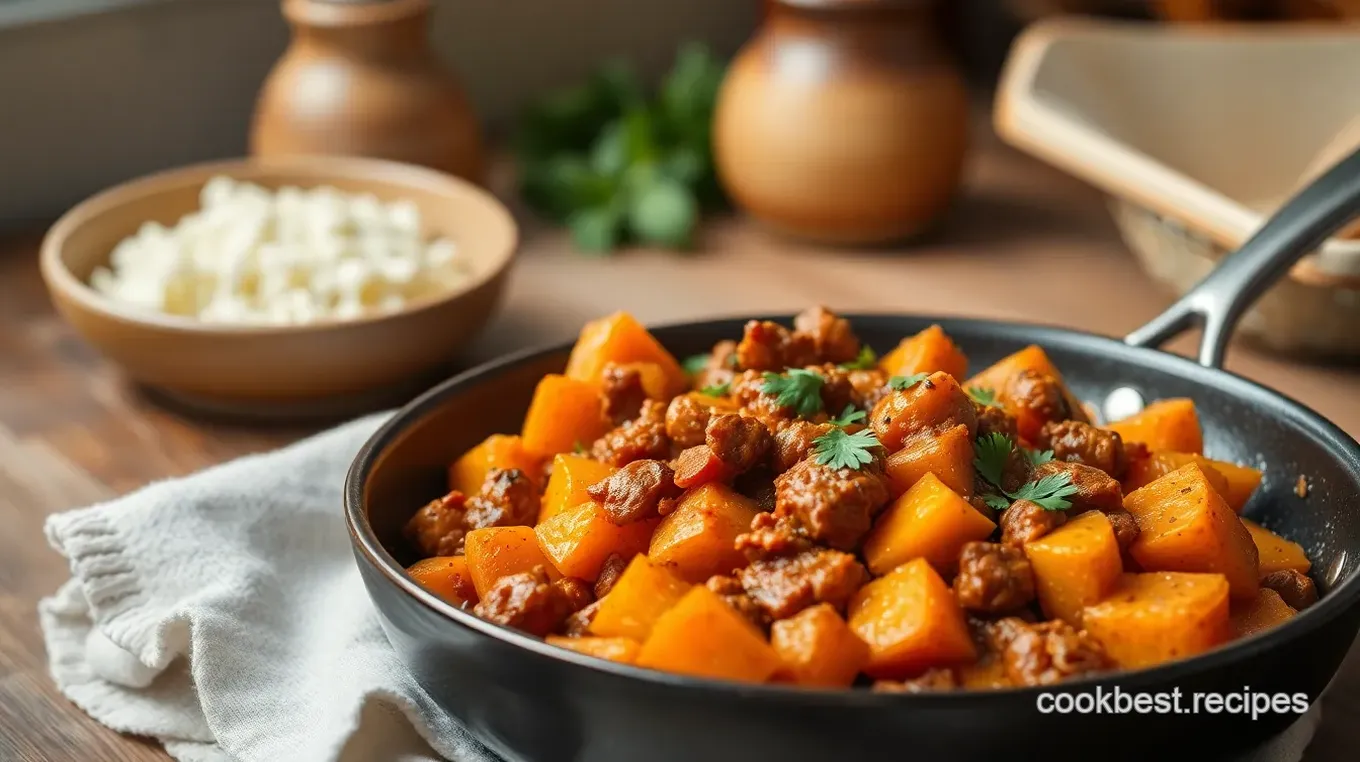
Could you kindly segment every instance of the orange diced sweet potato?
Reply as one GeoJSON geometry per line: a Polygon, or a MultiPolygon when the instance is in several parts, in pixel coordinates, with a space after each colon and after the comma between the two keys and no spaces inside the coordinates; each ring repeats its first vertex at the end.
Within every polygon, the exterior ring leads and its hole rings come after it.
{"type": "Polygon", "coordinates": [[[736,537],[748,531],[758,509],[750,499],[721,484],[709,483],[686,492],[679,500],[671,513],[664,517],[652,537],[648,553],[651,560],[670,569],[683,579],[700,584],[714,574],[726,574],[747,564],[745,556],[734,547],[736,537]]]}
{"type": "Polygon", "coordinates": [[[948,487],[934,473],[927,473],[910,489],[890,504],[880,516],[864,542],[863,554],[870,571],[876,575],[886,574],[894,568],[913,559],[924,558],[942,574],[949,575],[956,571],[959,553],[963,545],[971,541],[985,540],[997,528],[994,523],[948,487]]]}
{"type": "MultiPolygon", "coordinates": [[[[1006,389],[1011,379],[1026,371],[1042,376],[1050,376],[1060,383],[1063,396],[1074,416],[1085,410],[1081,402],[1067,387],[1060,372],[1042,348],[1036,345],[1030,345],[996,362],[967,381],[964,387],[972,389],[988,389],[999,394],[1006,389]]],[[[1021,436],[1031,440],[1044,421],[1030,411],[1011,407],[1007,411],[1017,418],[1021,436]]]]}
{"type": "Polygon", "coordinates": [[[1083,614],[1083,625],[1105,648],[1107,653],[1118,666],[1125,668],[1141,668],[1195,655],[1225,642],[1229,636],[1229,584],[1222,575],[1166,572],[1125,575],[1119,588],[1106,600],[1086,608],[1083,614]]]}
{"type": "Polygon", "coordinates": [[[1258,550],[1259,564],[1259,572],[1262,577],[1273,572],[1291,569],[1307,575],[1311,567],[1311,563],[1300,545],[1286,539],[1254,522],[1243,518],[1242,523],[1246,526],[1258,550]]]}
{"type": "Polygon", "coordinates": [[[554,457],[552,472],[543,496],[538,522],[542,523],[556,514],[590,499],[587,489],[592,485],[612,475],[617,469],[611,465],[576,454],[559,454],[554,457]]]}
{"type": "Polygon", "coordinates": [[[672,395],[672,382],[665,368],[654,362],[636,362],[634,363],[621,363],[620,368],[638,371],[643,390],[647,399],[667,401],[672,395]]]}
{"type": "Polygon", "coordinates": [[[591,633],[598,636],[631,638],[640,642],[645,641],[658,617],[680,600],[691,586],[666,569],[640,555],[634,557],[609,593],[600,600],[597,612],[589,627],[591,633]]]}
{"type": "Polygon", "coordinates": [[[550,635],[544,640],[549,644],[599,658],[627,664],[634,664],[640,650],[640,643],[634,639],[623,637],[569,637],[550,635]]]}
{"type": "Polygon", "coordinates": [[[1110,520],[1100,511],[1087,511],[1037,540],[1026,543],[1024,549],[1033,570],[1037,595],[1045,616],[1062,619],[1080,628],[1082,610],[1108,596],[1119,583],[1123,569],[1120,550],[1110,520]]]}
{"type": "Polygon", "coordinates": [[[471,578],[465,556],[438,556],[422,559],[408,568],[407,573],[420,585],[455,606],[476,603],[479,597],[471,578]]]}
{"type": "Polygon", "coordinates": [[[504,576],[530,571],[536,566],[543,566],[551,579],[561,579],[561,575],[540,550],[533,527],[523,526],[482,528],[468,532],[465,538],[465,553],[469,572],[478,596],[483,597],[498,579],[504,576]]]}
{"type": "Polygon", "coordinates": [[[806,686],[848,687],[868,660],[869,648],[849,627],[831,605],[823,603],[804,610],[795,616],[775,622],[771,628],[771,644],[780,657],[793,682],[806,686]]]}
{"type": "Polygon", "coordinates": [[[461,491],[466,495],[476,495],[492,469],[520,469],[536,484],[540,484],[541,460],[525,451],[521,436],[494,434],[467,452],[452,464],[449,470],[449,489],[461,491]]]}
{"type": "Polygon", "coordinates": [[[893,391],[881,399],[874,407],[869,416],[869,423],[879,441],[889,453],[899,450],[908,438],[943,427],[964,424],[971,430],[975,427],[976,417],[971,400],[953,377],[946,373],[938,372],[904,390],[893,391]]]}
{"type": "Polygon", "coordinates": [[[1297,612],[1285,602],[1275,590],[1262,587],[1255,598],[1249,602],[1234,603],[1230,606],[1229,627],[1233,639],[1242,638],[1274,627],[1293,617],[1297,612]]]}
{"type": "Polygon", "coordinates": [[[1125,441],[1140,442],[1151,450],[1203,454],[1203,441],[1199,421],[1192,400],[1185,398],[1170,398],[1151,403],[1140,412],[1128,418],[1109,424],[1106,428],[1119,433],[1125,441]]]}
{"type": "Polygon", "coordinates": [[[555,514],[535,527],[540,549],[551,563],[564,575],[594,582],[608,557],[616,553],[626,559],[646,551],[653,531],[660,519],[639,522],[621,526],[614,524],[601,506],[593,501],[589,501],[555,514]]]}
{"type": "Polygon", "coordinates": [[[605,366],[611,362],[622,364],[635,363],[652,363],[660,368],[666,379],[665,397],[679,393],[688,386],[687,377],[677,361],[635,318],[623,311],[587,323],[582,330],[568,360],[565,375],[570,378],[597,385],[605,366]]]}
{"type": "Polygon", "coordinates": [[[892,494],[896,497],[914,486],[924,475],[931,473],[954,492],[966,498],[972,495],[974,476],[974,443],[966,425],[960,425],[936,434],[932,432],[919,434],[905,441],[902,448],[888,457],[886,468],[892,494]]]}
{"type": "Polygon", "coordinates": [[[899,679],[917,674],[932,667],[950,667],[975,661],[976,651],[964,615],[947,584],[925,559],[918,558],[865,585],[850,600],[847,619],[849,626],[870,648],[870,658],[863,671],[874,678],[899,679]]]}
{"type": "Polygon", "coordinates": [[[555,374],[548,374],[539,382],[524,420],[522,434],[523,446],[529,453],[544,458],[560,453],[571,452],[579,445],[588,445],[607,431],[610,425],[604,414],[602,397],[595,386],[578,380],[555,374]]]}
{"type": "Polygon", "coordinates": [[[1225,500],[1234,511],[1240,513],[1261,481],[1263,475],[1260,470],[1223,461],[1213,460],[1194,453],[1158,452],[1131,462],[1124,481],[1125,492],[1131,492],[1168,473],[1191,463],[1198,464],[1213,487],[1225,500]]]}
{"type": "Polygon", "coordinates": [[[1228,579],[1234,598],[1249,599],[1255,597],[1260,577],[1258,551],[1247,528],[1218,493],[1198,465],[1189,464],[1125,496],[1124,506],[1134,517],[1141,532],[1129,552],[1144,570],[1219,573],[1228,579]]]}
{"type": "Polygon", "coordinates": [[[898,346],[880,360],[879,367],[890,376],[908,376],[920,373],[946,372],[959,381],[966,377],[968,361],[965,355],[938,325],[932,325],[913,336],[903,339],[898,346]]]}
{"type": "Polygon", "coordinates": [[[657,619],[650,635],[644,643],[636,662],[640,666],[676,673],[756,683],[767,681],[781,666],[781,660],[759,630],[715,593],[703,586],[695,586],[677,603],[657,619]]]}
{"type": "Polygon", "coordinates": [[[1263,475],[1262,470],[1229,462],[1216,460],[1210,460],[1211,466],[1223,476],[1226,482],[1226,488],[1220,493],[1232,509],[1240,514],[1262,481],[1263,475]]]}

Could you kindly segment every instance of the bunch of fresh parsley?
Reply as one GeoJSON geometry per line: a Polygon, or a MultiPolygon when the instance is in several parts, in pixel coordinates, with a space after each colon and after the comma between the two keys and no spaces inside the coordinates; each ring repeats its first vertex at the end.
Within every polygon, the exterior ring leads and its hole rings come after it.
{"type": "Polygon", "coordinates": [[[714,170],[710,141],[714,104],[726,68],[703,44],[693,43],[681,47],[670,72],[650,98],[633,69],[620,62],[604,66],[584,84],[555,93],[529,110],[522,119],[517,142],[521,192],[530,207],[569,226],[575,246],[586,252],[607,253],[628,240],[671,248],[689,247],[702,207],[720,204],[723,198],[714,170]]]}

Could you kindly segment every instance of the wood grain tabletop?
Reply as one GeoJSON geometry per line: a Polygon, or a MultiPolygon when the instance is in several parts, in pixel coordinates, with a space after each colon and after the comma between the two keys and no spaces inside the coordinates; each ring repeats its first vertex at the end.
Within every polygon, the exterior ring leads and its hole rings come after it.
{"type": "MultiPolygon", "coordinates": [[[[558,231],[529,229],[503,308],[488,330],[458,363],[465,366],[520,347],[569,338],[592,316],[622,308],[649,322],[799,309],[817,301],[845,311],[896,311],[975,316],[1056,324],[1119,336],[1155,314],[1169,299],[1140,272],[1113,230],[1102,199],[1095,191],[985,139],[972,159],[967,189],[950,218],[931,240],[908,247],[869,251],[830,250],[774,238],[740,219],[718,220],[706,228],[698,251],[683,255],[637,251],[599,259],[573,254],[558,231]]],[[[185,474],[239,455],[273,448],[317,430],[315,425],[248,426],[201,420],[160,407],[152,397],[131,386],[54,315],[35,267],[40,232],[0,237],[0,760],[129,762],[168,758],[154,741],[124,737],[93,722],[59,694],[48,675],[34,607],[69,575],[65,562],[43,542],[41,527],[46,515],[127,492],[151,480],[185,474]]],[[[1312,365],[1236,345],[1228,367],[1305,402],[1354,435],[1360,432],[1360,370],[1312,365]]],[[[1353,760],[1360,741],[1360,651],[1355,650],[1324,701],[1323,724],[1306,757],[1309,762],[1353,760]]]]}

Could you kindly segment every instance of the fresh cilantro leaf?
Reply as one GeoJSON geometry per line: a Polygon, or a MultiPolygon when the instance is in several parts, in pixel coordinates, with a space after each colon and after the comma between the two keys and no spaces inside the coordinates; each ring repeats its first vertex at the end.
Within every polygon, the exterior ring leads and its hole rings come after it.
{"type": "Polygon", "coordinates": [[[706,386],[700,390],[700,394],[717,397],[727,396],[730,389],[730,382],[721,383],[721,384],[706,386]]]}
{"type": "Polygon", "coordinates": [[[1050,450],[1041,451],[1022,448],[1022,451],[1033,467],[1052,461],[1054,458],[1054,452],[1050,450]]]}
{"type": "Polygon", "coordinates": [[[1028,483],[1009,495],[1014,499],[1031,501],[1050,511],[1061,511],[1071,507],[1071,501],[1066,499],[1077,493],[1077,487],[1073,484],[1069,473],[1064,472],[1045,476],[1035,481],[1028,483]]]}
{"type": "Polygon", "coordinates": [[[824,381],[821,375],[805,369],[790,369],[785,376],[771,372],[764,373],[764,383],[760,390],[764,393],[775,395],[777,404],[793,409],[796,414],[805,417],[811,416],[822,410],[823,404],[820,394],[824,381]]]}
{"type": "Polygon", "coordinates": [[[880,445],[873,433],[867,429],[851,434],[838,427],[813,440],[814,448],[813,453],[817,463],[836,469],[860,469],[874,460],[873,450],[880,445]]]}
{"type": "Polygon", "coordinates": [[[1010,502],[1007,498],[1000,495],[992,494],[983,496],[984,502],[995,511],[1003,511],[1009,508],[1010,502]]]}
{"type": "Polygon", "coordinates": [[[974,466],[978,474],[988,482],[999,487],[1001,483],[1003,471],[1012,449],[1013,444],[1009,438],[998,432],[993,432],[976,440],[974,466]]]}
{"type": "Polygon", "coordinates": [[[919,373],[906,376],[894,376],[889,379],[889,386],[896,390],[907,390],[928,378],[929,373],[919,373]]]}
{"type": "Polygon", "coordinates": [[[583,455],[587,453],[587,449],[581,440],[576,440],[573,448],[573,452],[578,455],[583,455]]]}
{"type": "Polygon", "coordinates": [[[831,423],[842,428],[864,420],[866,416],[866,411],[855,409],[854,405],[847,405],[838,418],[831,419],[831,423]]]}
{"type": "Polygon", "coordinates": [[[702,371],[706,368],[710,358],[710,354],[696,354],[685,358],[681,364],[683,369],[686,374],[692,376],[702,371]]]}
{"type": "Polygon", "coordinates": [[[839,367],[845,370],[869,370],[876,367],[878,359],[877,355],[871,347],[864,344],[855,360],[840,364],[839,367]]]}
{"type": "Polygon", "coordinates": [[[986,387],[968,387],[964,390],[972,400],[981,405],[993,407],[997,407],[996,393],[993,389],[986,387]]]}

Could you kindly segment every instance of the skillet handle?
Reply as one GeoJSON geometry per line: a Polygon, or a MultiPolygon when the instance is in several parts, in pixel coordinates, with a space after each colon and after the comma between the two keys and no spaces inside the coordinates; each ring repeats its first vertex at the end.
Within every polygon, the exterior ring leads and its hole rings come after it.
{"type": "Polygon", "coordinates": [[[1306,254],[1315,249],[1360,212],[1360,149],[1337,163],[1287,202],[1238,250],[1224,258],[1216,268],[1162,313],[1126,337],[1125,343],[1134,346],[1156,348],[1191,327],[1202,326],[1203,330],[1198,356],[1200,364],[1212,368],[1221,368],[1227,344],[1238,321],[1247,308],[1306,254]]]}

